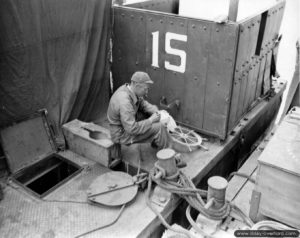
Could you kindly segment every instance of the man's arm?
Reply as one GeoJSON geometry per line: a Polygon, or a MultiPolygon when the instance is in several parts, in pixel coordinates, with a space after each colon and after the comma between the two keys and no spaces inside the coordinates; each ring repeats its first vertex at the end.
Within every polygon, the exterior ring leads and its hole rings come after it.
{"type": "Polygon", "coordinates": [[[156,112],[158,112],[158,107],[155,105],[151,104],[147,101],[143,99],[139,99],[141,100],[140,105],[140,110],[146,113],[152,114],[156,112]]]}
{"type": "Polygon", "coordinates": [[[139,121],[137,122],[135,119],[135,111],[129,99],[125,99],[120,102],[120,116],[122,125],[127,133],[133,135],[143,134],[144,133],[151,128],[152,122],[153,121],[149,118],[145,120],[139,121]]]}

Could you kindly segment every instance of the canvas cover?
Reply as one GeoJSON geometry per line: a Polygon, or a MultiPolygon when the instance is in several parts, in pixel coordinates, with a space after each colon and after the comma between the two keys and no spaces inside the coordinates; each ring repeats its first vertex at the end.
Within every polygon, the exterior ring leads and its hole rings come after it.
{"type": "Polygon", "coordinates": [[[105,114],[109,99],[109,58],[110,18],[111,0],[0,0],[0,128],[16,118],[32,113],[39,109],[44,108],[48,109],[50,121],[54,122],[55,128],[59,129],[62,124],[74,118],[78,118],[84,121],[94,120],[101,115],[105,114]]]}

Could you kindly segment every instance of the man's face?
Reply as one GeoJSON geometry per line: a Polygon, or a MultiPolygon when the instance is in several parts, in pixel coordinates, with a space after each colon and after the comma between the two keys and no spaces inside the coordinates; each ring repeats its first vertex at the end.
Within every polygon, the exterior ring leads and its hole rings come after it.
{"type": "Polygon", "coordinates": [[[148,95],[148,93],[150,86],[150,85],[145,83],[140,83],[136,85],[136,93],[138,97],[145,97],[145,99],[148,95]]]}

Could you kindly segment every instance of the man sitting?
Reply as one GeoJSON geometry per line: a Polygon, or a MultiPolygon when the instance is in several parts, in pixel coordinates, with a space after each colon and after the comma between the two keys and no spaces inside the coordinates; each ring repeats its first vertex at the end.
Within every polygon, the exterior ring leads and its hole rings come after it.
{"type": "Polygon", "coordinates": [[[116,143],[128,145],[135,143],[153,142],[159,149],[170,147],[172,140],[165,126],[160,121],[160,115],[157,106],[151,104],[143,98],[147,96],[150,85],[154,83],[153,82],[147,73],[138,71],[134,73],[131,79],[131,84],[126,84],[117,89],[117,90],[110,99],[107,115],[110,127],[111,139],[116,143]]]}

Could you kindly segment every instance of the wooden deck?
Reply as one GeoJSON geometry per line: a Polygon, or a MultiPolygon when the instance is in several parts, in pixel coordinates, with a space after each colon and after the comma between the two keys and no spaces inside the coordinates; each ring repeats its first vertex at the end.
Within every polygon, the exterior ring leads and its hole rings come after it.
{"type": "MultiPolygon", "coordinates": [[[[100,175],[110,170],[68,151],[65,152],[75,162],[85,167],[81,173],[47,196],[42,200],[33,197],[12,182],[4,186],[4,200],[0,202],[0,234],[4,237],[72,237],[106,224],[115,219],[120,209],[100,206],[93,206],[86,203],[86,191],[91,183],[100,175]],[[76,201],[81,203],[67,202],[54,202],[57,201],[76,201]]],[[[183,154],[184,159],[188,166],[182,170],[192,178],[195,184],[199,184],[224,158],[228,158],[230,151],[237,146],[251,141],[254,134],[258,134],[263,127],[267,127],[277,110],[280,103],[282,94],[286,83],[278,83],[275,89],[276,95],[268,100],[263,100],[248,113],[230,136],[223,142],[211,139],[203,144],[210,150],[206,151],[200,150],[187,154],[183,154]]],[[[160,233],[160,221],[151,210],[147,207],[145,199],[145,192],[139,192],[134,201],[127,205],[119,220],[113,225],[85,236],[86,237],[157,237],[160,233]]],[[[135,168],[139,167],[139,156],[141,151],[143,159],[140,165],[142,170],[150,171],[155,161],[155,151],[147,145],[142,145],[139,149],[137,144],[131,147],[124,147],[122,151],[124,156],[124,164],[135,168]]],[[[154,206],[170,221],[172,217],[171,215],[182,201],[176,196],[172,196],[164,203],[155,203],[154,206]]],[[[241,202],[235,197],[234,192],[228,192],[237,205],[241,202]]],[[[239,180],[239,184],[244,183],[239,180]]]]}

